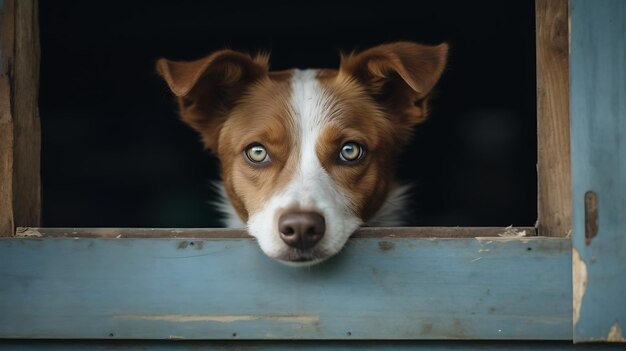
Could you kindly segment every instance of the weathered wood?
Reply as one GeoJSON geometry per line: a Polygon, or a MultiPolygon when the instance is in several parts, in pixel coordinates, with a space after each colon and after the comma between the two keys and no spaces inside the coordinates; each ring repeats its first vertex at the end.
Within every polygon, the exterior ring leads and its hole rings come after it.
{"type": "Polygon", "coordinates": [[[543,236],[567,236],[571,229],[571,199],[569,109],[568,48],[568,0],[536,0],[536,51],[537,97],[538,189],[538,233],[543,236]]]}
{"type": "Polygon", "coordinates": [[[317,350],[334,351],[375,350],[406,351],[550,351],[597,351],[626,350],[626,348],[619,345],[595,344],[574,345],[569,341],[464,341],[370,341],[346,341],[342,340],[326,341],[253,341],[233,340],[211,341],[151,340],[92,340],[88,341],[80,340],[0,340],[0,350],[13,351],[17,350],[24,351],[108,351],[112,350],[145,351],[190,351],[207,350],[230,351],[275,351],[292,350],[313,351],[317,350]]]}
{"type": "MultiPolygon", "coordinates": [[[[16,237],[50,237],[73,238],[200,238],[211,239],[234,238],[251,238],[245,230],[239,229],[211,228],[51,228],[21,227],[16,230],[16,237]]],[[[536,229],[531,227],[401,227],[394,228],[361,228],[351,237],[356,238],[382,238],[386,237],[407,238],[463,238],[486,237],[529,237],[536,236],[536,229]]]]}
{"type": "Polygon", "coordinates": [[[600,340],[625,342],[626,328],[626,2],[622,0],[571,0],[571,106],[573,209],[574,340],[578,342],[600,340]],[[587,199],[587,215],[589,235],[586,236],[585,194],[591,192],[596,195],[592,204],[587,199]]]}
{"type": "Polygon", "coordinates": [[[211,339],[336,339],[349,340],[372,339],[538,339],[567,340],[571,338],[571,247],[569,239],[559,238],[503,238],[454,239],[363,238],[350,240],[341,254],[320,265],[302,269],[285,266],[266,257],[253,240],[233,239],[212,240],[196,239],[123,239],[19,238],[0,238],[0,338],[211,339]]]}
{"type": "Polygon", "coordinates": [[[40,126],[38,112],[39,49],[38,16],[38,8],[36,0],[8,0],[0,2],[0,236],[11,236],[17,226],[36,225],[40,223],[41,196],[40,191],[40,126]]]}

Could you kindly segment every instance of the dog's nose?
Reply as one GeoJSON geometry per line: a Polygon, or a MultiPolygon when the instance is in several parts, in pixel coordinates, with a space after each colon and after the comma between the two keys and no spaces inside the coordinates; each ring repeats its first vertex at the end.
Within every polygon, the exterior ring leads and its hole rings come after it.
{"type": "Polygon", "coordinates": [[[315,212],[289,212],[281,215],[278,222],[279,231],[281,239],[290,247],[301,249],[307,249],[312,247],[320,241],[324,235],[325,231],[325,220],[323,216],[315,212]]]}

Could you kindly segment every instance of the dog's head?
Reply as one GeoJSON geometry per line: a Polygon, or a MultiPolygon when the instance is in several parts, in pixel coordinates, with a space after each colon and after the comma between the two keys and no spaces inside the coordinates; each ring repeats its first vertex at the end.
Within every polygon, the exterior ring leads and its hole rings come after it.
{"type": "Polygon", "coordinates": [[[387,198],[392,186],[395,156],[410,137],[413,126],[425,120],[428,96],[444,69],[448,45],[428,46],[405,42],[399,42],[375,47],[360,53],[342,56],[339,69],[297,70],[269,72],[267,55],[251,56],[231,50],[218,51],[200,60],[189,62],[175,62],[164,59],[158,60],[157,69],[177,97],[182,120],[200,133],[203,142],[220,160],[223,180],[227,196],[241,219],[247,223],[249,233],[256,237],[262,249],[268,256],[286,262],[309,264],[319,262],[337,253],[356,229],[376,215],[387,198]]]}

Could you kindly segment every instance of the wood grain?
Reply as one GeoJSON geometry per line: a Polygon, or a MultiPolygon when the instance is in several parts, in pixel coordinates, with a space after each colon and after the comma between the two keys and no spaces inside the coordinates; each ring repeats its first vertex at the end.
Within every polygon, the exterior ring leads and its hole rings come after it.
{"type": "Polygon", "coordinates": [[[513,351],[616,351],[620,349],[600,343],[591,343],[574,345],[569,341],[447,341],[402,340],[394,341],[385,340],[377,341],[369,340],[365,341],[359,340],[350,341],[346,340],[311,341],[261,340],[248,341],[238,340],[222,340],[218,341],[206,340],[185,341],[181,340],[45,340],[6,340],[0,340],[0,351],[100,351],[122,350],[127,351],[196,351],[200,350],[233,351],[344,351],[364,350],[373,351],[513,351]]]}
{"type": "Polygon", "coordinates": [[[41,137],[38,104],[39,58],[38,6],[36,0],[6,0],[1,3],[0,16],[0,236],[11,236],[17,226],[36,225],[40,224],[41,195],[40,180],[40,159],[41,137]]]}
{"type": "Polygon", "coordinates": [[[254,240],[157,239],[2,238],[0,242],[0,338],[192,339],[245,340],[273,339],[292,340],[397,340],[401,339],[568,340],[572,335],[571,240],[563,238],[533,238],[426,239],[422,238],[357,238],[350,240],[340,254],[317,266],[300,268],[286,266],[265,257],[254,240]]]}
{"type": "Polygon", "coordinates": [[[536,49],[537,93],[538,193],[538,235],[565,237],[571,232],[571,192],[570,159],[569,85],[568,46],[568,0],[536,0],[536,49]]]}
{"type": "MultiPolygon", "coordinates": [[[[239,229],[211,228],[51,228],[19,227],[16,232],[16,237],[30,238],[43,238],[48,237],[55,238],[184,238],[233,239],[238,238],[242,239],[251,238],[245,230],[239,229]]],[[[383,228],[369,228],[365,227],[358,230],[352,237],[357,238],[462,238],[489,237],[531,237],[536,236],[536,229],[532,227],[409,227],[383,228]]]]}

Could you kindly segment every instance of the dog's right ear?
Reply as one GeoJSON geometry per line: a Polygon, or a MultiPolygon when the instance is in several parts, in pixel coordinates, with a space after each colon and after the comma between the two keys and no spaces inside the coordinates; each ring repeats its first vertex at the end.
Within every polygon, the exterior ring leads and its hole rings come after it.
{"type": "Polygon", "coordinates": [[[228,113],[245,90],[248,85],[268,75],[268,55],[260,55],[254,58],[246,54],[230,50],[222,50],[198,60],[186,62],[159,59],[156,65],[157,71],[164,79],[173,93],[177,96],[180,112],[183,121],[199,132],[206,148],[216,152],[221,125],[225,120],[228,113]]]}

